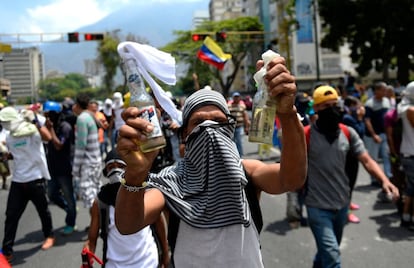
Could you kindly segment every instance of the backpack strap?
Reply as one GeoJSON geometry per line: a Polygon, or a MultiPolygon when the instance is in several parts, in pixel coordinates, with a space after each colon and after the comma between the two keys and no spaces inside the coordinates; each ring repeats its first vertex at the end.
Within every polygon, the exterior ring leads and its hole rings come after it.
{"type": "MultiPolygon", "coordinates": [[[[310,138],[310,125],[306,125],[308,126],[304,126],[304,131],[307,147],[309,150],[310,138]]],[[[341,123],[339,123],[339,126],[341,130],[344,134],[348,140],[349,143],[350,141],[350,132],[347,126],[341,123]]]]}
{"type": "Polygon", "coordinates": [[[310,125],[306,125],[308,126],[304,126],[304,131],[306,142],[307,148],[309,151],[310,137],[310,125]]]}
{"type": "Polygon", "coordinates": [[[341,130],[347,138],[349,143],[350,143],[351,139],[350,138],[350,132],[347,126],[341,123],[339,123],[339,126],[341,130]]]}
{"type": "Polygon", "coordinates": [[[108,204],[105,203],[99,199],[98,198],[98,203],[100,219],[100,237],[102,238],[103,242],[103,261],[104,265],[107,261],[107,257],[106,256],[108,244],[107,242],[108,232],[109,220],[110,222],[109,215],[109,208],[108,204]]]}

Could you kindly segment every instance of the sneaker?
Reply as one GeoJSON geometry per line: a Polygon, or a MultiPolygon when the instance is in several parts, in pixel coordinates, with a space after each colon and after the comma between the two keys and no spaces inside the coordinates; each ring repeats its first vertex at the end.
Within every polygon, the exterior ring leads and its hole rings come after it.
{"type": "Polygon", "coordinates": [[[76,229],[76,227],[74,226],[66,226],[62,229],[64,230],[60,233],[64,236],[67,236],[72,234],[76,229]]]}
{"type": "Polygon", "coordinates": [[[41,249],[43,250],[47,250],[51,248],[52,247],[53,247],[55,240],[55,238],[53,237],[48,237],[43,243],[41,249]]]}
{"type": "Polygon", "coordinates": [[[357,204],[352,202],[350,204],[350,209],[353,210],[359,210],[360,208],[361,207],[357,204]]]}
{"type": "Polygon", "coordinates": [[[359,223],[360,221],[360,220],[357,216],[352,213],[351,213],[349,214],[348,215],[348,222],[353,223],[359,223]]]}

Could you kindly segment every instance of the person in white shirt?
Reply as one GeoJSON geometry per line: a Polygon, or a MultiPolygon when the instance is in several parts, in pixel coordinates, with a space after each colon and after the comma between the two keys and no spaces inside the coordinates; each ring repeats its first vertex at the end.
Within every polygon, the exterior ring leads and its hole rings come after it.
{"type": "Polygon", "coordinates": [[[4,128],[10,132],[6,139],[6,144],[13,160],[12,181],[8,198],[6,210],[6,217],[4,229],[4,237],[2,245],[2,252],[10,262],[13,257],[13,246],[19,221],[29,201],[32,201],[40,217],[45,240],[41,248],[46,250],[52,247],[55,241],[51,214],[48,205],[46,186],[46,180],[50,180],[44,148],[43,141],[50,141],[52,137],[50,133],[46,127],[41,125],[36,119],[31,122],[25,121],[22,116],[12,107],[5,107],[0,112],[0,122],[4,128]]]}

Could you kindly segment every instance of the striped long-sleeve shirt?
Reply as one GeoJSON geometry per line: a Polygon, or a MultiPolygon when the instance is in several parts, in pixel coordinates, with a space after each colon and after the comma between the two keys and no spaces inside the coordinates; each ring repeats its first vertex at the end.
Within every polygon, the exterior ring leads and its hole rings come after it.
{"type": "Polygon", "coordinates": [[[92,166],[97,165],[101,163],[101,157],[99,144],[98,137],[98,128],[94,118],[88,111],[83,111],[77,118],[76,124],[75,139],[75,150],[73,166],[72,175],[79,177],[82,165],[85,166],[92,166]]]}

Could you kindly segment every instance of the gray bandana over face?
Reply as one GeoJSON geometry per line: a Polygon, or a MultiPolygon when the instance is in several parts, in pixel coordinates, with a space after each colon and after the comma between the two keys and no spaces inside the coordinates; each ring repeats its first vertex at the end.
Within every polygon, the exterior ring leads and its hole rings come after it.
{"type": "MultiPolygon", "coordinates": [[[[188,224],[198,228],[216,228],[236,224],[242,224],[246,226],[250,224],[250,214],[246,198],[243,190],[247,181],[236,146],[232,139],[236,122],[230,117],[228,123],[223,123],[207,120],[195,128],[186,140],[186,150],[183,160],[174,166],[168,167],[157,174],[149,174],[149,185],[161,190],[166,197],[169,209],[188,224]]],[[[189,99],[184,108],[183,114],[184,124],[187,124],[189,115],[198,108],[207,105],[215,105],[224,111],[227,110],[227,105],[220,93],[214,92],[212,99],[203,94],[197,94],[197,98],[192,98],[197,92],[188,98],[189,99]],[[219,104],[214,99],[220,99],[219,104]],[[204,98],[204,102],[199,101],[204,98]]]]}

